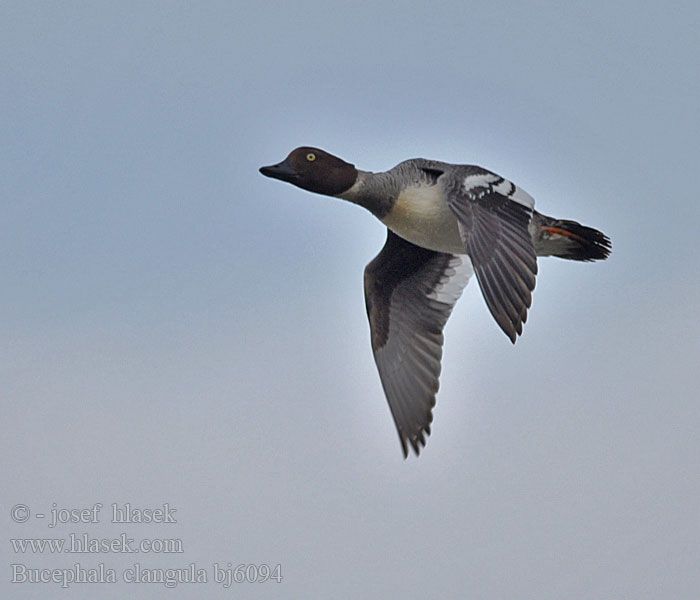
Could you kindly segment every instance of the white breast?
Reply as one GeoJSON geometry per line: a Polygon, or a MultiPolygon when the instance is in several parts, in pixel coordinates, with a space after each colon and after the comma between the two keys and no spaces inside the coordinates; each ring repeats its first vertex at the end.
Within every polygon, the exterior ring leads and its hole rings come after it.
{"type": "Polygon", "coordinates": [[[401,192],[391,210],[381,221],[395,233],[405,239],[419,246],[437,251],[458,254],[465,254],[464,246],[459,233],[457,219],[447,204],[438,185],[431,186],[409,187],[401,192]]]}

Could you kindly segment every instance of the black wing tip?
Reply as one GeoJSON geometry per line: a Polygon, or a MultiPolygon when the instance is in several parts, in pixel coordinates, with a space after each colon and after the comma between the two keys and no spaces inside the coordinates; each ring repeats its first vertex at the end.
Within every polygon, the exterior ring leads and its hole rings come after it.
{"type": "Polygon", "coordinates": [[[523,332],[523,324],[526,322],[527,316],[526,312],[520,315],[516,318],[512,318],[504,312],[499,312],[496,307],[487,301],[487,306],[497,325],[514,345],[520,335],[521,336],[523,332]]]}
{"type": "Polygon", "coordinates": [[[513,345],[514,345],[522,334],[522,323],[525,321],[520,321],[515,324],[508,323],[506,326],[498,322],[497,323],[500,328],[508,338],[513,345]]]}
{"type": "Polygon", "coordinates": [[[419,457],[422,449],[426,446],[427,442],[426,437],[430,435],[430,426],[428,425],[421,430],[418,434],[414,434],[410,436],[407,435],[402,432],[399,432],[399,436],[402,448],[403,458],[407,460],[409,453],[409,445],[416,457],[419,457]]]}
{"type": "Polygon", "coordinates": [[[521,336],[523,332],[523,326],[527,320],[527,314],[532,302],[532,292],[534,289],[534,285],[529,289],[526,300],[521,306],[519,314],[517,308],[513,305],[512,301],[497,288],[492,286],[488,276],[483,276],[479,279],[479,272],[477,269],[477,278],[485,301],[488,309],[498,326],[510,340],[512,344],[516,343],[518,336],[521,336]]]}

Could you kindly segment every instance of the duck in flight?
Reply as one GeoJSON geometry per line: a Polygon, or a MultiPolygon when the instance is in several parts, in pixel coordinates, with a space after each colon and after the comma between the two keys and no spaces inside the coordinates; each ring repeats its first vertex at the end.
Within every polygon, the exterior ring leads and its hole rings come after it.
{"type": "Polygon", "coordinates": [[[555,219],[534,211],[534,199],[518,186],[490,171],[474,165],[459,165],[417,158],[405,161],[385,172],[363,171],[337,157],[314,147],[301,147],[292,151],[281,163],[260,168],[261,173],[309,191],[346,200],[366,208],[387,227],[387,239],[380,253],[365,267],[364,280],[366,307],[370,326],[372,350],[405,457],[410,446],[418,456],[429,435],[441,367],[443,329],[470,276],[475,274],[485,301],[496,322],[513,344],[522,332],[535,283],[538,256],[551,256],[578,261],[604,260],[610,254],[611,242],[602,232],[570,220],[555,219]]]}

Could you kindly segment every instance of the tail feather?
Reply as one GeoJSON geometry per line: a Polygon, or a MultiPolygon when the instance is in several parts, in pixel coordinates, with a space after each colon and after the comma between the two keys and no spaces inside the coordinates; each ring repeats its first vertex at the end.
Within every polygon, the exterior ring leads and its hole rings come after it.
{"type": "Polygon", "coordinates": [[[538,255],[552,255],[569,260],[586,261],[604,260],[609,256],[612,247],[610,239],[600,231],[571,220],[553,219],[542,215],[534,237],[535,246],[538,255]]]}

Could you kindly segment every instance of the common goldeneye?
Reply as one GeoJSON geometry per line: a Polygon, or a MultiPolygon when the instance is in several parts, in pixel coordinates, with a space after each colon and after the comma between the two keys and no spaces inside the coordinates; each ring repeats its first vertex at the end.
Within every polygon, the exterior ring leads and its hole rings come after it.
{"type": "Polygon", "coordinates": [[[551,256],[580,261],[604,260],[610,254],[611,242],[602,232],[570,220],[553,219],[534,210],[534,199],[518,186],[490,171],[474,165],[458,165],[418,158],[405,161],[385,172],[363,171],[337,157],[314,147],[301,147],[292,151],[283,162],[259,169],[263,175],[285,181],[309,191],[343,199],[367,208],[387,227],[387,240],[381,252],[365,267],[364,280],[366,307],[369,319],[373,354],[406,458],[409,444],[417,456],[429,435],[441,367],[443,327],[469,278],[474,272],[492,317],[513,343],[522,332],[537,274],[537,256],[551,256]]]}

